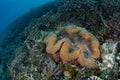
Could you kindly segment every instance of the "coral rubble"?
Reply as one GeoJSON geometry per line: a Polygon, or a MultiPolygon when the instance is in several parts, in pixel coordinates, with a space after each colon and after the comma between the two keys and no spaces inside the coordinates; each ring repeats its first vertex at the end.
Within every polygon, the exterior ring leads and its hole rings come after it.
{"type": "Polygon", "coordinates": [[[56,62],[60,62],[60,59],[63,63],[67,63],[72,61],[77,62],[82,66],[84,66],[88,68],[90,68],[94,67],[95,63],[95,61],[98,57],[99,58],[100,53],[99,48],[99,43],[97,39],[93,35],[83,28],[75,26],[76,25],[68,25],[70,26],[66,26],[58,29],[59,30],[55,32],[50,34],[46,37],[44,41],[47,47],[46,48],[47,53],[52,54],[54,59],[56,62]],[[59,57],[59,61],[58,59],[59,57]]]}
{"type": "Polygon", "coordinates": [[[92,76],[86,80],[104,80],[96,76],[92,76]]]}

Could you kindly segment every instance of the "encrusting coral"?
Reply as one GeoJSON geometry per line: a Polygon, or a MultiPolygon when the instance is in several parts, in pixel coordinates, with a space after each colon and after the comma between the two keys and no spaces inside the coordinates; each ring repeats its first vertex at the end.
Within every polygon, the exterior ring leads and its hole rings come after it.
{"type": "Polygon", "coordinates": [[[56,62],[58,62],[62,61],[64,63],[73,62],[71,61],[75,62],[77,62],[82,66],[86,66],[84,67],[90,68],[94,67],[95,63],[95,61],[98,57],[99,59],[100,54],[99,47],[99,43],[98,41],[93,35],[83,28],[72,25],[69,26],[60,28],[59,27],[58,31],[55,32],[51,32],[44,40],[45,45],[46,43],[46,49],[47,53],[52,54],[53,57],[56,62]]]}

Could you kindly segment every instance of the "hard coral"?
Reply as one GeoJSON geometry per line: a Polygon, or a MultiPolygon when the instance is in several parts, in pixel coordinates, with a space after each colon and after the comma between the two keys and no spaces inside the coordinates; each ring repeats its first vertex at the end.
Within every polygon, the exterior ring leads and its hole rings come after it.
{"type": "Polygon", "coordinates": [[[57,33],[52,33],[47,36],[44,41],[47,47],[46,48],[47,53],[52,54],[55,61],[58,62],[63,61],[61,62],[67,63],[73,61],[78,62],[79,64],[88,68],[90,68],[94,67],[95,63],[95,61],[98,57],[99,58],[100,53],[99,48],[99,43],[98,41],[93,35],[83,28],[75,26],[72,26],[71,24],[71,26],[59,28],[57,33]]]}

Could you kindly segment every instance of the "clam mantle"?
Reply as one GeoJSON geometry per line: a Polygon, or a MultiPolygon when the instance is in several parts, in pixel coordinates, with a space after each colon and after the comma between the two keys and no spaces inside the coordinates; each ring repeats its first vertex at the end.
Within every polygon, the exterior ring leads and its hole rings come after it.
{"type": "Polygon", "coordinates": [[[58,63],[60,62],[67,63],[80,64],[82,66],[86,66],[84,67],[90,68],[94,67],[95,63],[95,61],[98,57],[99,59],[100,54],[99,47],[99,43],[96,37],[85,29],[85,28],[74,26],[76,25],[69,25],[69,26],[58,28],[58,31],[53,32],[49,32],[51,33],[44,39],[44,43],[46,44],[46,51],[47,53],[52,55],[54,60],[56,60],[54,61],[58,63]]]}

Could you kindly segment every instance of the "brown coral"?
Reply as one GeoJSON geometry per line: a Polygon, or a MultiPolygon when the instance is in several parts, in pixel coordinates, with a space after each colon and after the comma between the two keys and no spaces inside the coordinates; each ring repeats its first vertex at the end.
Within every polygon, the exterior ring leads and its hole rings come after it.
{"type": "Polygon", "coordinates": [[[90,33],[83,28],[74,26],[70,26],[68,27],[64,27],[59,29],[58,33],[52,33],[48,35],[49,36],[45,38],[44,42],[45,42],[47,46],[46,49],[47,53],[48,53],[52,54],[54,59],[56,62],[60,62],[61,61],[65,63],[68,62],[72,61],[76,61],[83,66],[90,68],[92,68],[94,66],[95,62],[96,59],[99,58],[100,53],[99,48],[99,43],[97,39],[90,33]],[[58,35],[59,33],[59,37],[58,35]]]}

